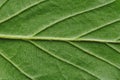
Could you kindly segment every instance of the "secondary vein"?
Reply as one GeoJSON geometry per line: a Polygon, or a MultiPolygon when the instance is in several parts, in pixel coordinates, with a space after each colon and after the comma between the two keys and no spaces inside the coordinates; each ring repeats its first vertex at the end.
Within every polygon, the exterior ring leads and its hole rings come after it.
{"type": "Polygon", "coordinates": [[[114,0],[107,3],[103,3],[105,4],[100,5],[90,8],[86,9],[86,10],[75,13],[61,18],[57,20],[52,23],[50,23],[50,24],[46,26],[41,29],[37,29],[39,30],[37,31],[34,33],[32,33],[34,34],[30,36],[34,36],[42,32],[55,25],[59,23],[69,19],[73,17],[77,16],[84,13],[97,9],[112,3],[114,2],[114,0]]]}
{"type": "Polygon", "coordinates": [[[6,4],[9,0],[5,0],[0,7],[0,9],[6,4]]]}
{"type": "Polygon", "coordinates": [[[13,61],[8,58],[1,52],[0,53],[1,57],[2,57],[12,65],[14,66],[12,67],[14,67],[21,73],[29,79],[32,80],[34,79],[29,75],[16,65],[13,61]]]}
{"type": "Polygon", "coordinates": [[[93,73],[92,73],[89,71],[85,69],[80,66],[73,63],[65,59],[54,54],[41,46],[32,41],[29,40],[29,42],[38,48],[45,52],[49,55],[57,59],[58,60],[59,60],[72,66],[83,71],[96,78],[100,80],[102,80],[100,78],[93,73]]]}
{"type": "Polygon", "coordinates": [[[80,38],[92,33],[106,27],[115,23],[119,22],[120,20],[120,18],[113,20],[105,24],[93,29],[86,32],[82,34],[77,36],[76,38],[80,38]]]}
{"type": "Polygon", "coordinates": [[[21,10],[10,16],[2,20],[0,20],[0,24],[1,24],[8,21],[17,16],[29,9],[41,3],[47,1],[45,0],[41,0],[43,1],[39,1],[33,4],[28,6],[25,8],[24,8],[21,10]]]}
{"type": "Polygon", "coordinates": [[[68,43],[77,48],[80,50],[84,51],[86,53],[102,61],[118,69],[119,71],[120,69],[120,67],[108,60],[104,58],[94,54],[94,53],[91,52],[86,50],[86,49],[83,48],[72,42],[68,42],[68,43]]]}

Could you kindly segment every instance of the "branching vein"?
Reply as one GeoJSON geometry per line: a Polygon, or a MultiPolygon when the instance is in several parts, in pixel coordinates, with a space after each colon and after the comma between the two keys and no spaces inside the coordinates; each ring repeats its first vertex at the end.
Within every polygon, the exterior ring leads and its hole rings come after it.
{"type": "Polygon", "coordinates": [[[83,71],[96,78],[100,80],[102,80],[100,78],[93,73],[92,73],[84,68],[82,68],[82,67],[75,64],[67,60],[56,55],[44,48],[32,41],[28,41],[31,43],[35,46],[37,47],[48,54],[49,55],[57,59],[58,60],[59,60],[72,66],[83,71]]]}
{"type": "Polygon", "coordinates": [[[40,1],[42,0],[39,1],[26,7],[12,15],[2,20],[0,20],[0,24],[6,22],[19,15],[29,9],[43,2],[45,2],[45,0],[40,1]]]}
{"type": "Polygon", "coordinates": [[[85,49],[72,42],[67,42],[69,43],[75,47],[81,50],[94,57],[106,63],[107,63],[112,66],[118,69],[119,71],[120,69],[120,67],[106,59],[103,58],[97,55],[96,55],[93,53],[89,51],[88,51],[85,49]]]}
{"type": "Polygon", "coordinates": [[[105,3],[101,5],[96,6],[92,8],[87,9],[83,11],[78,12],[67,16],[61,18],[46,26],[41,29],[42,28],[38,29],[39,30],[35,32],[35,34],[34,32],[32,36],[34,36],[42,32],[55,25],[62,22],[67,20],[71,18],[79,15],[84,13],[89,12],[91,11],[102,7],[114,2],[114,1],[114,0],[107,3],[105,3]]]}
{"type": "Polygon", "coordinates": [[[2,57],[12,65],[20,72],[29,79],[32,80],[34,79],[20,68],[18,67],[20,66],[18,66],[12,61],[8,58],[1,52],[0,53],[1,57],[2,57]]]}

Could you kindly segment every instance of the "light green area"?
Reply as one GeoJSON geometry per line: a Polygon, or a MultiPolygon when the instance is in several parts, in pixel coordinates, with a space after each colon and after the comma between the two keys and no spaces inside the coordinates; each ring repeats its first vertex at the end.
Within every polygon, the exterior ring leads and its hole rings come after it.
{"type": "Polygon", "coordinates": [[[120,23],[120,0],[62,0],[7,0],[0,0],[0,80],[120,80],[120,23]]]}
{"type": "Polygon", "coordinates": [[[0,0],[0,8],[2,8],[2,5],[3,7],[6,2],[7,4],[7,0],[0,0]]]}

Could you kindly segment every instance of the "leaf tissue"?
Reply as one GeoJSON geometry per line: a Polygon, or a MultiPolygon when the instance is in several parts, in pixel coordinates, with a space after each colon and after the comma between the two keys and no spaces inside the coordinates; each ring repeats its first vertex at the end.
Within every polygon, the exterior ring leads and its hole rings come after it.
{"type": "Polygon", "coordinates": [[[0,0],[0,80],[120,80],[120,0],[0,0]]]}

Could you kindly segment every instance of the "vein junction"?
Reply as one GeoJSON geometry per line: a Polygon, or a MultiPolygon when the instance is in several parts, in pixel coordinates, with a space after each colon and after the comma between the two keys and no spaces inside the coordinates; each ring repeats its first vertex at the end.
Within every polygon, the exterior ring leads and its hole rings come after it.
{"type": "Polygon", "coordinates": [[[77,41],[77,42],[81,41],[90,42],[94,42],[107,43],[120,43],[119,39],[113,40],[109,40],[95,39],[85,39],[81,38],[77,39],[73,38],[69,38],[57,37],[38,37],[24,36],[20,36],[14,35],[16,36],[10,35],[0,35],[0,39],[5,39],[18,40],[39,40],[44,41],[42,40],[49,41],[77,41]]]}

